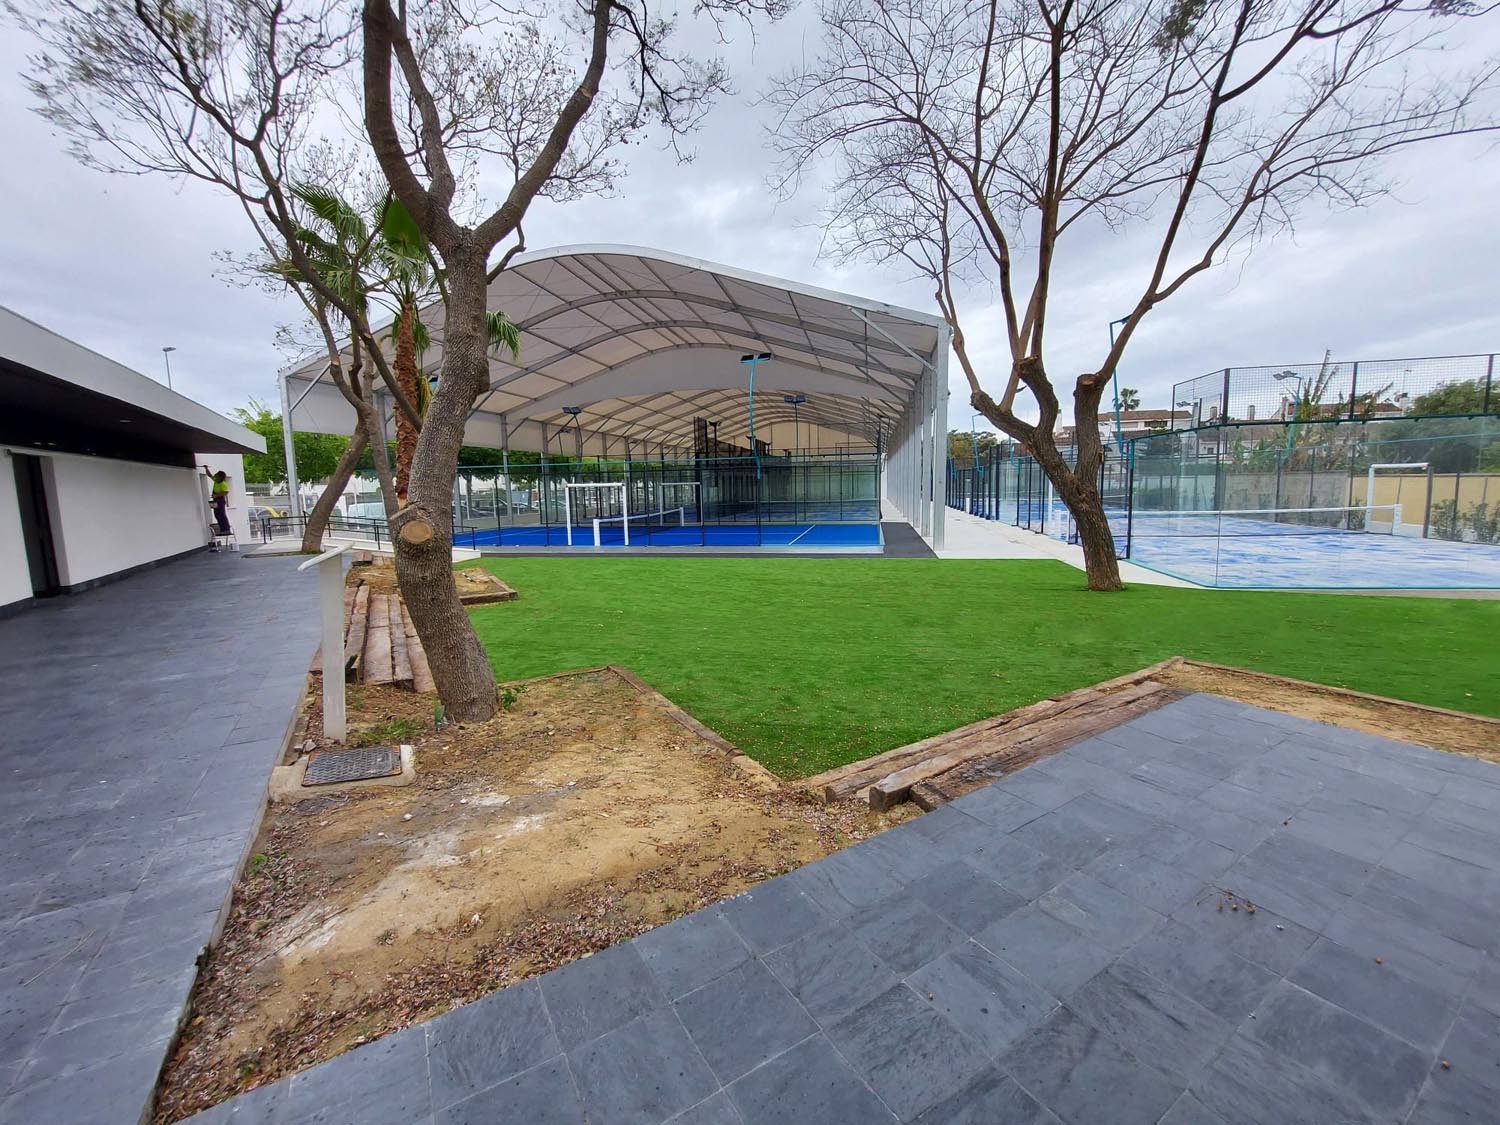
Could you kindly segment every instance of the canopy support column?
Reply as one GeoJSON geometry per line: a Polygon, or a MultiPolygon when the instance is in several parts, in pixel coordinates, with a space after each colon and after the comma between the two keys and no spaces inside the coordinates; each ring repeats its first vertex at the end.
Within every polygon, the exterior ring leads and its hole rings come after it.
{"type": "Polygon", "coordinates": [[[282,410],[282,434],[285,460],[289,502],[289,515],[300,520],[304,515],[301,502],[300,487],[296,466],[292,403],[290,399],[287,375],[285,370],[278,375],[279,388],[282,410]]]}

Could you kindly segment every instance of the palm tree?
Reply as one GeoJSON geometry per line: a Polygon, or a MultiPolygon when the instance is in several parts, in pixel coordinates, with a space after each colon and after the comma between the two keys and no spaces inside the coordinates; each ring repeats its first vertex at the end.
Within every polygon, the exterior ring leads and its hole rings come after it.
{"type": "MultiPolygon", "coordinates": [[[[394,346],[393,372],[398,386],[419,415],[424,417],[432,390],[420,370],[420,358],[430,344],[430,334],[421,318],[421,306],[441,299],[443,291],[441,272],[436,269],[420,231],[402,204],[390,195],[383,206],[376,249],[386,278],[383,290],[394,312],[389,338],[394,346]]],[[[404,505],[419,431],[403,411],[397,411],[395,420],[396,438],[395,490],[404,505]]],[[[504,349],[517,359],[520,351],[520,329],[501,311],[486,314],[491,352],[504,349]]]]}
{"type": "MultiPolygon", "coordinates": [[[[293,194],[308,212],[308,223],[297,230],[299,247],[327,285],[347,301],[367,324],[372,301],[390,310],[394,316],[388,337],[395,351],[392,372],[397,386],[420,418],[425,412],[431,389],[420,373],[419,359],[430,343],[430,335],[421,318],[421,308],[442,298],[443,281],[414,222],[398,201],[388,195],[371,222],[332,188],[310,183],[295,184],[293,194]]],[[[309,516],[304,532],[304,550],[318,551],[326,525],[366,446],[370,448],[388,517],[404,505],[418,431],[403,409],[395,411],[397,462],[394,474],[371,392],[375,375],[363,362],[361,334],[351,325],[349,329],[350,371],[345,379],[336,345],[330,340],[330,367],[336,384],[354,408],[359,420],[348,448],[309,516]]],[[[488,313],[489,346],[519,357],[520,331],[503,312],[488,313]]],[[[292,284],[302,275],[289,257],[271,261],[265,269],[292,284]]]]}
{"type": "MultiPolygon", "coordinates": [[[[295,235],[304,256],[311,260],[326,285],[333,290],[367,323],[370,300],[382,293],[386,285],[384,265],[376,251],[376,235],[357,208],[328,186],[305,182],[294,184],[292,194],[308,213],[308,222],[298,227],[295,235]]],[[[373,372],[365,370],[361,336],[357,326],[349,323],[349,378],[343,377],[335,342],[330,339],[330,370],[336,384],[354,408],[372,454],[388,517],[400,507],[373,397],[373,372]]],[[[271,263],[272,270],[290,278],[301,273],[293,263],[285,260],[271,263]]],[[[348,478],[334,482],[341,491],[348,478]]]]}

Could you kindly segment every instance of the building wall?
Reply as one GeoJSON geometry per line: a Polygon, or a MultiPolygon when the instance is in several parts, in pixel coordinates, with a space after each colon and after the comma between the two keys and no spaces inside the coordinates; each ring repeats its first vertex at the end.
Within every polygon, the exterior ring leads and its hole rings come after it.
{"type": "Polygon", "coordinates": [[[24,544],[22,539],[18,500],[12,459],[9,450],[0,449],[0,607],[24,600],[33,594],[24,544]]]}
{"type": "Polygon", "coordinates": [[[71,587],[202,547],[207,543],[209,518],[201,471],[82,456],[53,456],[46,459],[61,585],[71,587]]]}

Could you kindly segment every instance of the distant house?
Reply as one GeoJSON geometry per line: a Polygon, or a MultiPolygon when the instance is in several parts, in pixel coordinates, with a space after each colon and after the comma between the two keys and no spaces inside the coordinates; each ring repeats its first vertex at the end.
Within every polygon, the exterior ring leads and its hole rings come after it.
{"type": "MultiPolygon", "coordinates": [[[[1125,441],[1148,434],[1167,431],[1190,423],[1191,415],[1187,410],[1138,409],[1120,412],[1118,420],[1120,437],[1125,441]]],[[[1116,430],[1116,414],[1111,410],[1097,414],[1098,428],[1101,440],[1108,444],[1114,441],[1116,430]]],[[[1063,426],[1056,431],[1054,437],[1059,447],[1073,444],[1076,431],[1074,426],[1063,426]]]]}
{"type": "Polygon", "coordinates": [[[163,385],[0,306],[0,614],[22,608],[35,598],[79,591],[208,546],[210,515],[205,467],[224,470],[230,478],[230,518],[241,540],[248,538],[242,454],[264,452],[264,439],[163,385]]]}

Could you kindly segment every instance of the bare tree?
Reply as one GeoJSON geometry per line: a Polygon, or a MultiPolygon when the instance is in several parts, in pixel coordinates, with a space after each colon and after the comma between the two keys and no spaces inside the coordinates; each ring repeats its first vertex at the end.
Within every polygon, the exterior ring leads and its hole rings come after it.
{"type": "Polygon", "coordinates": [[[1114,543],[1096,483],[1105,452],[1097,423],[1101,399],[1121,357],[1147,313],[1236,250],[1286,226],[1310,200],[1357,207],[1386,191],[1380,158],[1415,144],[1494,129],[1495,61],[1465,66],[1437,53],[1485,9],[1458,0],[1174,0],[1166,5],[1137,0],[823,0],[823,53],[780,81],[767,98],[783,112],[774,135],[786,190],[832,163],[831,243],[841,254],[907,263],[932,281],[976,410],[1035,455],[1076,519],[1092,590],[1121,588],[1114,543]],[[1096,368],[1071,380],[1077,455],[1070,465],[1054,441],[1060,386],[1048,371],[1047,321],[1060,248],[1090,245],[1081,235],[1131,228],[1149,233],[1138,294],[1122,327],[1096,368]],[[998,398],[985,386],[963,330],[958,306],[966,288],[982,280],[998,293],[1010,363],[998,398]],[[1036,422],[1024,420],[1016,402],[1023,387],[1035,404],[1036,422]]]}
{"type": "MultiPolygon", "coordinates": [[[[30,61],[27,83],[43,116],[68,136],[71,153],[87,166],[114,173],[153,174],[201,182],[228,194],[240,206],[261,248],[253,261],[279,263],[278,274],[307,310],[327,355],[328,375],[356,413],[354,445],[372,449],[388,511],[396,507],[394,482],[371,391],[379,376],[401,408],[415,417],[370,329],[366,308],[346,277],[319,260],[303,235],[320,220],[296,185],[317,182],[330,171],[328,143],[320,143],[317,127],[351,53],[352,15],[338,0],[184,0],[169,4],[139,0],[3,0],[8,14],[43,46],[30,61]],[[346,332],[359,346],[342,347],[346,332]]],[[[328,515],[359,450],[346,457],[311,515],[303,545],[317,550],[328,515]]]]}
{"type": "MultiPolygon", "coordinates": [[[[522,220],[535,198],[566,199],[608,187],[619,171],[611,153],[653,124],[675,139],[693,128],[728,81],[721,63],[673,50],[674,22],[654,11],[647,0],[584,0],[549,22],[543,13],[487,8],[465,13],[456,5],[392,7],[390,0],[363,0],[364,127],[391,188],[437,255],[446,289],[440,379],[423,419],[411,465],[406,506],[391,519],[398,579],[449,714],[460,720],[485,719],[496,710],[495,676],[451,582],[451,497],[465,426],[479,396],[489,391],[487,285],[523,247],[522,220]],[[501,163],[511,183],[496,207],[468,222],[454,207],[465,185],[464,162],[477,155],[501,163]],[[434,48],[446,42],[470,43],[475,35],[499,36],[498,85],[480,92],[475,69],[458,50],[434,48]]],[[[697,9],[710,17],[780,15],[787,0],[698,0],[697,9]]]]}

